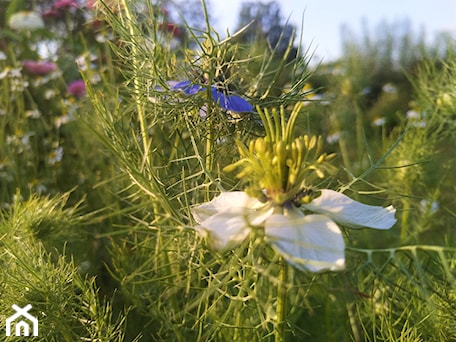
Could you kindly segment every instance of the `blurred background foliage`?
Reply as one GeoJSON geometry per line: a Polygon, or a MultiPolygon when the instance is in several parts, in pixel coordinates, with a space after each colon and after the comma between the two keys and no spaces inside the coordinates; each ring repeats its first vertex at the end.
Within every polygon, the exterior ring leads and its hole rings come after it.
{"type": "Polygon", "coordinates": [[[211,254],[192,233],[188,206],[211,198],[219,182],[229,190],[238,182],[220,170],[238,157],[233,143],[236,138],[246,141],[264,133],[255,113],[238,117],[207,104],[204,95],[191,98],[169,93],[168,80],[194,79],[243,96],[253,105],[290,108],[297,102],[304,102],[296,134],[322,134],[328,152],[337,152],[339,173],[325,185],[344,190],[355,199],[372,204],[392,203],[398,210],[398,223],[389,233],[362,230],[346,233],[348,269],[338,274],[313,274],[289,273],[290,317],[287,328],[290,340],[347,341],[438,341],[455,339],[456,211],[454,166],[456,161],[456,78],[455,37],[442,35],[429,42],[406,21],[378,23],[372,32],[366,22],[359,37],[347,26],[341,32],[343,55],[335,61],[316,63],[292,24],[285,20],[277,3],[245,2],[240,11],[237,32],[224,39],[210,27],[210,2],[204,11],[199,1],[130,2],[131,16],[126,16],[123,1],[0,1],[0,180],[1,230],[0,317],[8,316],[11,304],[32,304],[40,322],[40,340],[53,341],[84,339],[104,341],[217,340],[272,340],[276,271],[271,250],[260,250],[257,241],[225,256],[211,254]],[[26,32],[15,30],[8,23],[14,13],[33,10],[41,14],[43,26],[26,32]],[[47,72],[26,69],[24,61],[51,62],[56,66],[47,72]],[[216,114],[204,122],[201,108],[216,114]],[[212,139],[210,148],[200,142],[212,139]]]}

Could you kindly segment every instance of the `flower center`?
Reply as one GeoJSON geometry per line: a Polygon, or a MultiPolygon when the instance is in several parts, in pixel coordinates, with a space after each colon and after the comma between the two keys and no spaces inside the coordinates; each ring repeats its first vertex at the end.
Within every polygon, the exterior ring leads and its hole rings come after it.
{"type": "Polygon", "coordinates": [[[273,110],[270,117],[268,111],[258,113],[265,124],[266,136],[251,141],[248,147],[238,141],[237,143],[241,159],[236,162],[225,167],[224,171],[240,170],[236,177],[247,183],[246,193],[250,196],[258,199],[263,202],[269,201],[278,206],[284,206],[291,203],[297,205],[310,202],[312,196],[311,185],[318,179],[325,177],[328,173],[332,173],[336,169],[329,163],[336,155],[322,153],[322,141],[321,137],[302,135],[293,138],[293,128],[295,120],[301,106],[297,104],[286,123],[283,109],[280,114],[273,110]]]}

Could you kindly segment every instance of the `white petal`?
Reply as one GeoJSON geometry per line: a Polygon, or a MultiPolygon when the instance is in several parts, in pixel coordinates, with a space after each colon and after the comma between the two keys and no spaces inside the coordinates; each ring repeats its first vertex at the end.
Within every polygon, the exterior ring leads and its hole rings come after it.
{"type": "Polygon", "coordinates": [[[239,208],[227,208],[223,211],[211,216],[195,228],[199,233],[205,236],[210,248],[217,250],[225,250],[234,248],[240,244],[248,235],[250,231],[248,223],[239,208]]]}
{"type": "Polygon", "coordinates": [[[191,209],[191,212],[196,222],[200,223],[205,220],[211,216],[220,212],[227,208],[238,208],[259,209],[265,205],[255,199],[248,196],[245,192],[239,191],[234,191],[232,192],[224,192],[217,196],[209,202],[204,203],[191,209]]]}
{"type": "Polygon", "coordinates": [[[345,246],[341,232],[337,224],[324,215],[304,215],[298,208],[293,208],[289,210],[285,210],[284,215],[280,214],[275,214],[271,216],[266,220],[265,233],[268,240],[288,262],[301,270],[308,270],[315,272],[326,270],[340,270],[344,268],[345,264],[344,250],[345,246]]]}
{"type": "Polygon", "coordinates": [[[207,219],[211,216],[216,214],[226,208],[231,207],[244,207],[243,205],[247,200],[248,196],[244,192],[238,191],[233,192],[224,192],[214,198],[209,202],[204,203],[191,209],[191,212],[196,222],[200,223],[207,219]]]}
{"type": "Polygon", "coordinates": [[[391,206],[385,208],[380,206],[373,206],[360,203],[338,192],[332,190],[322,189],[320,197],[316,198],[309,203],[303,205],[303,207],[316,213],[327,215],[337,222],[348,227],[357,228],[366,227],[380,229],[389,229],[395,224],[396,220],[395,215],[396,209],[391,206]]]}
{"type": "Polygon", "coordinates": [[[201,235],[206,236],[208,244],[211,248],[219,250],[224,250],[236,247],[246,238],[250,231],[250,226],[254,226],[261,225],[271,214],[273,209],[257,200],[246,195],[245,192],[224,192],[209,202],[200,205],[191,209],[192,214],[195,220],[199,225],[195,228],[201,235]]]}

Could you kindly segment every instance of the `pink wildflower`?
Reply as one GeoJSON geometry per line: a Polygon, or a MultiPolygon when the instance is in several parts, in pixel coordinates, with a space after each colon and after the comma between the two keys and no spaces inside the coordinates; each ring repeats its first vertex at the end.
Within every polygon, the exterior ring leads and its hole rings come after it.
{"type": "Polygon", "coordinates": [[[60,12],[58,10],[54,9],[50,9],[43,12],[42,13],[42,17],[46,19],[48,18],[59,17],[60,17],[60,12]]]}
{"type": "Polygon", "coordinates": [[[86,89],[85,84],[83,80],[76,80],[69,83],[67,89],[68,93],[72,95],[77,98],[81,98],[86,93],[86,89]]]}
{"type": "Polygon", "coordinates": [[[76,8],[79,7],[77,1],[73,0],[58,0],[53,3],[53,8],[58,10],[61,9],[66,9],[72,7],[76,8]]]}
{"type": "Polygon", "coordinates": [[[87,0],[86,3],[86,7],[89,9],[94,9],[96,5],[96,0],[87,0]]]}
{"type": "Polygon", "coordinates": [[[42,16],[46,18],[59,18],[63,16],[65,12],[71,8],[76,8],[80,7],[76,0],[56,0],[52,5],[51,9],[47,10],[42,13],[42,16]]]}
{"type": "Polygon", "coordinates": [[[163,32],[171,33],[172,37],[176,37],[180,36],[181,32],[180,28],[176,25],[172,23],[168,22],[169,23],[160,24],[158,28],[163,32]]]}
{"type": "Polygon", "coordinates": [[[49,61],[41,61],[25,60],[22,64],[24,70],[30,74],[43,76],[48,74],[56,70],[58,66],[54,63],[49,61]]]}

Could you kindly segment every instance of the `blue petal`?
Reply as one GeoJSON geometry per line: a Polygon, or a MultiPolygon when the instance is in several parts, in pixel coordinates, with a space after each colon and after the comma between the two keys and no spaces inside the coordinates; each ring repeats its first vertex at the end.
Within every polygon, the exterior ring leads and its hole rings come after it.
{"type": "Polygon", "coordinates": [[[232,95],[226,95],[222,92],[218,91],[216,87],[212,86],[212,92],[213,100],[221,107],[226,110],[237,112],[253,112],[253,106],[248,102],[242,98],[238,96],[232,95]]]}
{"type": "Polygon", "coordinates": [[[174,90],[181,90],[187,95],[193,95],[203,90],[203,87],[197,84],[193,84],[188,80],[180,82],[179,82],[173,85],[171,89],[174,90]]]}

